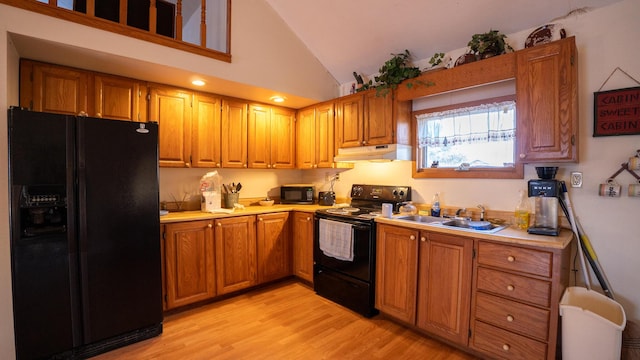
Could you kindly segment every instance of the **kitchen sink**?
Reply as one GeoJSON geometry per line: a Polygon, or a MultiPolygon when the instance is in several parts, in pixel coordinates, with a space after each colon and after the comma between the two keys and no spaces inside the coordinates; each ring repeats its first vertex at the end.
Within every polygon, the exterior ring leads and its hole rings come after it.
{"type": "Polygon", "coordinates": [[[488,228],[482,228],[482,229],[472,226],[471,221],[467,219],[461,218],[454,218],[441,222],[441,225],[448,227],[464,230],[483,233],[495,233],[509,226],[507,224],[497,225],[489,222],[488,228]]]}
{"type": "Polygon", "coordinates": [[[443,219],[439,217],[430,216],[426,215],[406,215],[404,216],[400,216],[395,218],[395,219],[412,221],[416,222],[425,223],[429,223],[442,222],[443,219]]]}
{"type": "Polygon", "coordinates": [[[489,224],[488,228],[482,229],[474,228],[471,224],[470,220],[465,218],[444,218],[425,215],[408,215],[404,216],[400,216],[393,219],[403,220],[431,225],[457,229],[471,232],[482,233],[495,233],[509,226],[508,224],[497,225],[492,223],[489,224]]]}

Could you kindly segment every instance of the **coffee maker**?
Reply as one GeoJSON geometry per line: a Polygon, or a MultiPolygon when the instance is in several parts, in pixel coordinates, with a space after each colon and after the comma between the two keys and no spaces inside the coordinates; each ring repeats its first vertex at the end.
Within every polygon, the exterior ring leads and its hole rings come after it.
{"type": "Polygon", "coordinates": [[[559,167],[536,167],[536,171],[540,179],[533,179],[528,181],[528,196],[535,198],[535,213],[534,224],[527,229],[528,233],[535,234],[556,236],[559,234],[558,217],[558,213],[559,199],[561,195],[562,182],[554,178],[559,167]]]}

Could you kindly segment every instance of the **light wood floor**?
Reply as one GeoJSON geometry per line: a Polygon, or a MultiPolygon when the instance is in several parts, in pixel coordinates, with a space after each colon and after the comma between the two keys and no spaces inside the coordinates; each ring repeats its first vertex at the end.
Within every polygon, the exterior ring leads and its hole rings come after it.
{"type": "Polygon", "coordinates": [[[379,316],[368,319],[316,295],[312,289],[292,280],[229,299],[165,317],[163,335],[97,356],[93,360],[128,359],[355,359],[423,359],[456,360],[475,358],[415,332],[379,316]]]}

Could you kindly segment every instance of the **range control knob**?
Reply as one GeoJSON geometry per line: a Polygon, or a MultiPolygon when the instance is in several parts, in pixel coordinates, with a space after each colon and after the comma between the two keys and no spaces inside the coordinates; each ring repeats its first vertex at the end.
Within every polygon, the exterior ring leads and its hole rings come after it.
{"type": "Polygon", "coordinates": [[[360,197],[362,194],[364,190],[363,189],[361,186],[354,186],[352,189],[352,198],[355,197],[360,197]]]}

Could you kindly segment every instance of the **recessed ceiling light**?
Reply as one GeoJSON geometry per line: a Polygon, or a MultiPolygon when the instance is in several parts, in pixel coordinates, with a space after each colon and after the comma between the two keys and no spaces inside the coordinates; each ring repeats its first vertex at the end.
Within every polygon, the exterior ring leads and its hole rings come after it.
{"type": "Polygon", "coordinates": [[[194,80],[193,79],[192,84],[198,86],[203,86],[205,85],[205,81],[201,80],[194,80]]]}
{"type": "Polygon", "coordinates": [[[272,101],[277,103],[281,103],[285,101],[286,99],[286,97],[282,96],[273,96],[269,99],[272,101]]]}

